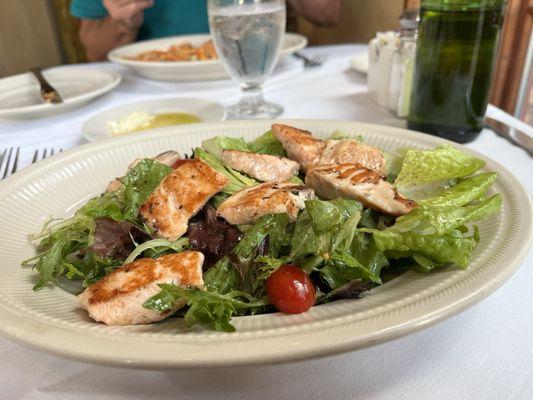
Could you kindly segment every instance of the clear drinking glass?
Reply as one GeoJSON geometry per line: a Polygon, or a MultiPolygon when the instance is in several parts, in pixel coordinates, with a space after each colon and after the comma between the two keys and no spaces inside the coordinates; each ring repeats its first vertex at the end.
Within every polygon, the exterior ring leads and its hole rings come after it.
{"type": "Polygon", "coordinates": [[[228,113],[231,117],[248,119],[259,118],[274,118],[282,114],[283,108],[279,105],[267,102],[263,99],[261,87],[277,63],[285,30],[286,13],[284,0],[208,0],[209,23],[211,32],[218,55],[230,76],[241,84],[242,96],[238,103],[227,108],[228,113]]]}

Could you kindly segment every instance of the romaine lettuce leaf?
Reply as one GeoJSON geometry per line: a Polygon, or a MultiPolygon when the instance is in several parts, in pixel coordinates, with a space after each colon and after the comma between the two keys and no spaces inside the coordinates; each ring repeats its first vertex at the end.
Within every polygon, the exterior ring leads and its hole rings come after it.
{"type": "Polygon", "coordinates": [[[389,257],[393,256],[394,258],[411,257],[414,255],[421,255],[442,264],[455,264],[465,269],[469,259],[477,243],[475,237],[466,237],[460,230],[454,230],[446,234],[421,235],[413,232],[401,232],[390,230],[379,231],[373,229],[372,234],[378,249],[386,252],[385,254],[389,257]]]}
{"type": "Polygon", "coordinates": [[[295,259],[304,257],[308,255],[318,255],[323,257],[327,257],[327,253],[342,247],[348,249],[361,215],[362,207],[360,203],[354,200],[340,199],[341,198],[332,201],[310,200],[305,201],[306,208],[299,216],[296,223],[291,243],[291,251],[290,258],[295,259]]]}
{"type": "Polygon", "coordinates": [[[271,131],[268,131],[253,141],[248,143],[248,147],[250,151],[255,153],[286,157],[286,153],[281,143],[274,136],[271,131]]]}
{"type": "Polygon", "coordinates": [[[318,200],[309,200],[305,202],[305,208],[307,211],[311,220],[314,231],[318,234],[330,230],[340,223],[342,217],[341,212],[337,206],[330,202],[318,200]]]}
{"type": "Polygon", "coordinates": [[[465,177],[474,173],[485,165],[485,161],[469,155],[462,152],[449,145],[444,145],[431,150],[411,150],[407,151],[400,171],[395,181],[395,185],[401,189],[412,186],[421,185],[433,182],[443,181],[455,178],[465,177]]]}
{"type": "Polygon", "coordinates": [[[369,270],[369,275],[379,277],[381,273],[382,268],[387,267],[389,263],[383,251],[377,248],[375,241],[373,239],[371,234],[362,232],[358,230],[355,233],[350,247],[351,253],[355,259],[369,270]]]}
{"type": "Polygon", "coordinates": [[[321,278],[325,280],[332,289],[336,289],[345,284],[355,279],[361,279],[366,282],[370,281],[381,285],[381,280],[378,270],[378,274],[371,272],[370,269],[362,264],[354,257],[347,252],[341,252],[335,251],[327,261],[326,259],[326,266],[319,271],[321,278]]]}
{"type": "Polygon", "coordinates": [[[452,187],[444,189],[439,193],[432,197],[424,199],[418,201],[419,204],[426,207],[453,207],[462,206],[474,200],[481,198],[489,187],[494,183],[498,176],[498,174],[494,172],[486,172],[470,177],[461,179],[452,187]]]}
{"type": "Polygon", "coordinates": [[[222,136],[217,136],[207,140],[202,141],[202,148],[211,154],[219,160],[221,159],[223,150],[236,150],[245,152],[249,152],[250,150],[246,142],[242,138],[238,138],[222,136]]]}
{"type": "Polygon", "coordinates": [[[469,222],[484,219],[490,216],[498,213],[501,207],[501,194],[496,194],[487,199],[464,206],[432,207],[421,205],[415,208],[409,213],[397,219],[395,224],[384,231],[405,232],[410,232],[422,235],[435,234],[444,234],[469,222]]]}
{"type": "Polygon", "coordinates": [[[234,194],[245,188],[257,185],[259,182],[226,166],[213,155],[200,148],[196,148],[194,151],[196,157],[199,158],[205,162],[218,172],[226,176],[230,182],[221,193],[234,194]]]}

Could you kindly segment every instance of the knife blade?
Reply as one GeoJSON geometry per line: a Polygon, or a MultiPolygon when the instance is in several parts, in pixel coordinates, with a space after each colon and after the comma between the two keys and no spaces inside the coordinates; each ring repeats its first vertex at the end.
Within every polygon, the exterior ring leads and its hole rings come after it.
{"type": "Polygon", "coordinates": [[[505,138],[528,152],[530,156],[533,156],[533,138],[526,133],[520,130],[510,126],[502,122],[495,119],[489,117],[485,117],[485,124],[488,128],[492,130],[497,134],[505,138]]]}

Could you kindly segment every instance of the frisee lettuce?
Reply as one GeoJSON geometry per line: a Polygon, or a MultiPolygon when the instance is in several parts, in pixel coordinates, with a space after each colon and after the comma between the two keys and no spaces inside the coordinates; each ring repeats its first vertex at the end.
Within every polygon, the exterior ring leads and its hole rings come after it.
{"type": "Polygon", "coordinates": [[[189,240],[185,237],[178,239],[174,241],[170,241],[165,239],[153,239],[145,242],[136,246],[134,250],[132,251],[124,262],[126,264],[133,262],[137,257],[146,252],[150,252],[149,256],[152,258],[155,258],[170,250],[174,252],[178,253],[185,250],[190,248],[189,240]]]}
{"type": "Polygon", "coordinates": [[[121,264],[114,260],[106,260],[94,255],[80,254],[90,247],[94,240],[95,222],[96,218],[108,218],[118,221],[128,221],[142,228],[143,226],[138,219],[138,211],[141,204],[146,201],[151,192],[158,186],[162,179],[173,170],[167,166],[151,159],[143,159],[133,166],[121,180],[122,184],[120,188],[89,200],[87,204],[79,209],[72,217],[53,224],[45,224],[43,231],[34,238],[41,240],[37,248],[38,255],[22,262],[23,266],[35,262],[34,267],[40,274],[39,281],[34,285],[34,290],[39,290],[48,283],[62,277],[69,279],[81,279],[86,286],[105,275],[110,269],[115,268],[121,264]]]}
{"type": "Polygon", "coordinates": [[[245,292],[239,291],[233,291],[223,294],[214,291],[182,288],[173,284],[160,284],[161,291],[144,303],[144,307],[155,310],[159,312],[163,312],[174,309],[176,305],[185,300],[189,307],[185,314],[185,322],[189,328],[197,324],[204,325],[218,331],[234,332],[235,328],[230,322],[232,316],[247,313],[254,313],[268,305],[268,301],[265,297],[258,299],[245,292]]]}

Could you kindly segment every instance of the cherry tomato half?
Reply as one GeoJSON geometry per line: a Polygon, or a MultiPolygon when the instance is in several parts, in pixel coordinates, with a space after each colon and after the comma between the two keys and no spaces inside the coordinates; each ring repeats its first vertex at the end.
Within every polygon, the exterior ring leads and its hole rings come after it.
{"type": "Polygon", "coordinates": [[[267,281],[267,291],[270,302],[281,312],[295,314],[305,312],[314,304],[315,298],[315,288],[308,275],[295,265],[287,264],[282,266],[271,275],[267,281]]]}

